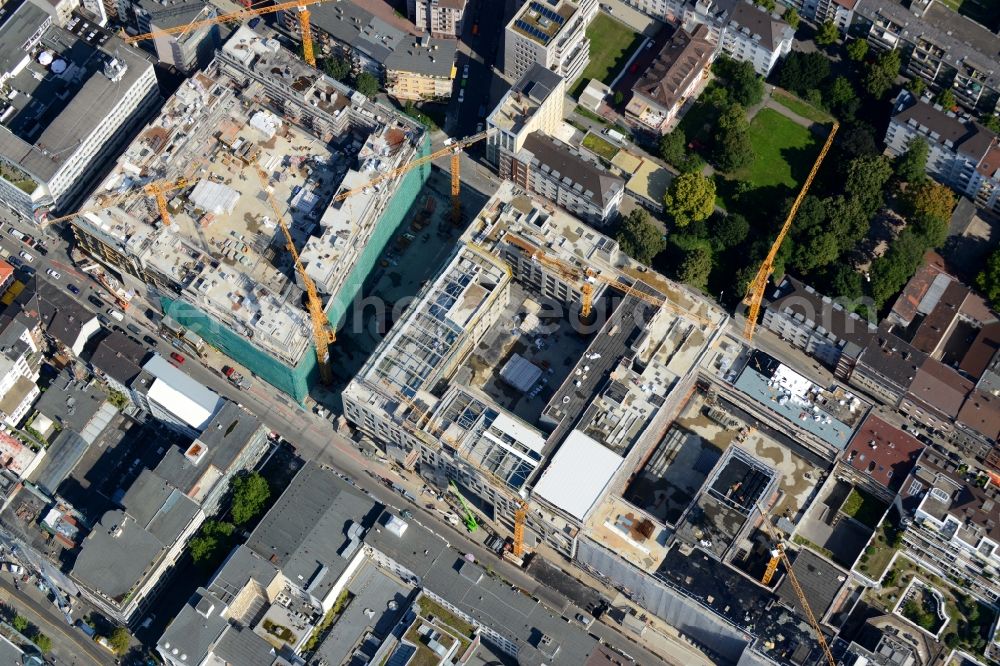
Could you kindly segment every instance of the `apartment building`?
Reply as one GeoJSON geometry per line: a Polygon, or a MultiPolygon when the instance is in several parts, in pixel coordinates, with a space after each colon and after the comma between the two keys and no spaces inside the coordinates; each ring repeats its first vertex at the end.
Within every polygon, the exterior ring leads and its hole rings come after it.
{"type": "Polygon", "coordinates": [[[736,60],[750,62],[758,74],[764,77],[768,76],[780,58],[790,52],[794,31],[787,23],[754,4],[745,1],[738,3],[729,14],[719,44],[721,52],[736,60]]]}
{"type": "Polygon", "coordinates": [[[133,381],[130,387],[133,402],[163,425],[186,437],[195,438],[205,429],[226,402],[216,393],[199,383],[158,354],[154,354],[143,366],[142,371],[133,381]]]}
{"type": "Polygon", "coordinates": [[[586,35],[586,29],[599,10],[598,0],[559,0],[553,3],[529,0],[516,12],[504,30],[504,73],[509,79],[518,80],[536,63],[553,71],[567,81],[572,82],[577,80],[588,63],[590,43],[586,35]]]}
{"type": "Polygon", "coordinates": [[[1000,75],[997,71],[996,56],[1000,49],[1000,36],[938,2],[912,2],[908,6],[899,0],[862,0],[855,10],[855,27],[876,50],[899,49],[903,56],[905,74],[922,79],[932,92],[951,88],[959,105],[977,115],[996,112],[1000,101],[1000,75]]]}
{"type": "Polygon", "coordinates": [[[407,36],[403,41],[383,62],[385,73],[385,88],[388,95],[402,101],[438,101],[450,99],[456,74],[455,64],[457,47],[455,42],[441,41],[432,44],[429,37],[417,37],[407,36]]]}
{"type": "Polygon", "coordinates": [[[926,168],[928,175],[973,201],[978,207],[1000,213],[1000,142],[997,135],[969,117],[958,115],[933,104],[927,99],[917,100],[913,94],[904,89],[895,99],[890,122],[885,137],[886,149],[893,157],[904,153],[912,140],[918,136],[929,144],[929,153],[926,168]]]}
{"type": "Polygon", "coordinates": [[[126,131],[145,119],[160,98],[153,66],[139,51],[127,45],[111,33],[75,15],[64,28],[56,25],[51,17],[31,2],[11,3],[0,9],[0,74],[0,126],[0,202],[24,219],[37,220],[50,210],[64,210],[76,205],[91,185],[97,167],[114,153],[126,131]]]}
{"type": "Polygon", "coordinates": [[[511,157],[521,151],[528,136],[535,132],[553,136],[563,119],[563,108],[565,96],[565,79],[542,65],[536,63],[531,65],[504,96],[486,119],[487,126],[492,132],[487,141],[487,158],[499,171],[509,172],[511,157]]]}
{"type": "Polygon", "coordinates": [[[855,6],[859,4],[860,0],[782,0],[783,5],[796,9],[801,17],[819,24],[833,22],[842,33],[846,33],[853,20],[855,6]]]}
{"type": "Polygon", "coordinates": [[[787,276],[772,294],[764,312],[762,326],[776,334],[784,341],[812,356],[836,371],[837,376],[845,378],[850,374],[862,352],[872,341],[876,333],[876,326],[849,310],[794,278],[787,276]]]}
{"type": "MultiPolygon", "coordinates": [[[[181,33],[158,35],[150,41],[151,48],[160,62],[169,65],[186,74],[191,73],[207,63],[220,42],[219,25],[203,25],[181,33]]],[[[135,0],[130,6],[134,19],[135,29],[141,34],[183,26],[199,20],[213,18],[220,13],[214,6],[197,0],[184,0],[167,4],[153,0],[135,0]]]]}
{"type": "Polygon", "coordinates": [[[643,129],[662,135],[670,130],[678,112],[703,82],[709,67],[715,56],[716,46],[709,38],[707,25],[698,25],[691,34],[681,27],[664,46],[642,75],[632,87],[632,96],[626,107],[626,119],[643,129]]]}
{"type": "Polygon", "coordinates": [[[98,343],[90,359],[90,366],[95,375],[103,380],[110,389],[126,397],[131,402],[131,384],[142,372],[142,366],[148,353],[145,347],[130,340],[124,333],[113,331],[98,343]]]}
{"type": "Polygon", "coordinates": [[[521,150],[501,163],[500,176],[511,180],[528,191],[542,196],[595,227],[603,227],[614,221],[625,192],[624,180],[608,171],[593,158],[585,158],[579,151],[556,139],[539,132],[533,132],[525,138],[521,150]]]}
{"type": "Polygon", "coordinates": [[[4,326],[0,333],[0,416],[5,424],[12,428],[19,426],[40,394],[40,390],[37,385],[42,361],[37,335],[33,334],[31,325],[20,319],[7,320],[3,321],[4,326]]]}
{"type": "Polygon", "coordinates": [[[456,38],[461,36],[467,0],[407,0],[407,10],[409,19],[413,22],[418,30],[425,31],[436,37],[445,37],[456,38]]]}

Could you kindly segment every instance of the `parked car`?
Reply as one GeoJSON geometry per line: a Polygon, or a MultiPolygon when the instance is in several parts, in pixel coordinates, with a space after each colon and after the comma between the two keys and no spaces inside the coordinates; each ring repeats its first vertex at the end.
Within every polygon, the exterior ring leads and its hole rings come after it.
{"type": "Polygon", "coordinates": [[[137,335],[141,335],[142,331],[138,326],[133,323],[130,323],[125,326],[128,330],[137,335]]]}
{"type": "Polygon", "coordinates": [[[48,275],[54,279],[57,280],[61,279],[61,274],[57,271],[49,267],[46,271],[47,275],[48,275]]]}
{"type": "Polygon", "coordinates": [[[186,361],[185,357],[177,352],[170,352],[170,358],[174,360],[178,364],[182,364],[186,361]]]}
{"type": "Polygon", "coordinates": [[[67,290],[71,292],[71,293],[75,295],[79,295],[82,291],[75,285],[71,283],[70,282],[67,286],[67,290]]]}
{"type": "Polygon", "coordinates": [[[108,308],[106,312],[110,317],[119,322],[124,321],[124,313],[114,308],[108,308]]]}
{"type": "Polygon", "coordinates": [[[32,262],[34,261],[34,257],[29,253],[25,251],[20,251],[19,254],[20,257],[27,262],[32,262]]]}
{"type": "Polygon", "coordinates": [[[141,339],[148,345],[154,348],[157,344],[157,340],[149,335],[144,335],[141,339]]]}
{"type": "Polygon", "coordinates": [[[95,296],[90,294],[87,299],[90,303],[97,307],[102,308],[105,306],[104,302],[95,296]]]}

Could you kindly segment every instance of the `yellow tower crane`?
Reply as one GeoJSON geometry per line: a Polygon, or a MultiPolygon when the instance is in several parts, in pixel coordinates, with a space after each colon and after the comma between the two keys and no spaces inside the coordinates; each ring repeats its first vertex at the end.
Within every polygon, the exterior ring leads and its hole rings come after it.
{"type": "Polygon", "coordinates": [[[827,661],[830,666],[836,666],[836,662],[829,648],[822,630],[796,577],[786,553],[783,542],[770,523],[770,515],[758,501],[757,506],[762,518],[762,523],[767,534],[774,544],[775,551],[777,555],[773,557],[767,568],[771,570],[771,562],[776,570],[777,564],[775,558],[779,558],[784,565],[790,582],[827,661]]]}
{"type": "Polygon", "coordinates": [[[253,17],[285,10],[297,10],[303,46],[303,58],[310,66],[315,67],[316,62],[311,34],[310,13],[306,6],[317,4],[327,0],[294,0],[261,7],[249,7],[210,18],[194,20],[188,23],[170,28],[160,29],[133,36],[126,35],[122,37],[124,42],[131,44],[165,35],[183,34],[201,27],[223,23],[240,22],[253,17]]]}
{"type": "Polygon", "coordinates": [[[793,203],[778,235],[753,279],[749,282],[743,302],[748,306],[745,325],[744,334],[748,341],[752,340],[756,327],[760,309],[767,284],[774,270],[774,261],[797,213],[823,161],[830,149],[834,138],[839,128],[839,123],[834,121],[829,134],[806,179],[793,203]]]}
{"type": "Polygon", "coordinates": [[[160,216],[162,221],[165,226],[169,226],[171,223],[167,202],[166,194],[174,190],[181,189],[187,186],[190,182],[185,178],[181,178],[175,181],[155,181],[148,184],[144,187],[144,191],[149,195],[155,198],[160,216]]]}
{"type": "Polygon", "coordinates": [[[335,340],[335,333],[330,324],[314,282],[307,273],[302,263],[285,220],[272,194],[268,176],[259,165],[254,164],[256,171],[278,223],[285,237],[289,251],[307,292],[307,308],[311,320],[314,340],[321,379],[324,384],[330,384],[332,380],[332,371],[329,364],[329,347],[335,340]]]}

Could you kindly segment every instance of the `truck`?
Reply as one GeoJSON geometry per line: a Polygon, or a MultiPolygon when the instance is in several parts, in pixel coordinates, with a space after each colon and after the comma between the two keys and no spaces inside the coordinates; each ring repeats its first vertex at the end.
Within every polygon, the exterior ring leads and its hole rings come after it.
{"type": "Polygon", "coordinates": [[[242,374],[233,367],[228,365],[223,367],[223,373],[232,385],[242,390],[248,389],[251,385],[250,381],[245,378],[242,374]]]}

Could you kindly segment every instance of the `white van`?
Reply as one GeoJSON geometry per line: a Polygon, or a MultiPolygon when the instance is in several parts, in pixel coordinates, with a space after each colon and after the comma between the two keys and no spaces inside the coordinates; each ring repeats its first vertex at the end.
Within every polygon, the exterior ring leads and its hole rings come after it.
{"type": "Polygon", "coordinates": [[[114,308],[110,308],[107,310],[107,314],[118,322],[122,322],[124,319],[124,314],[120,311],[114,308]]]}

